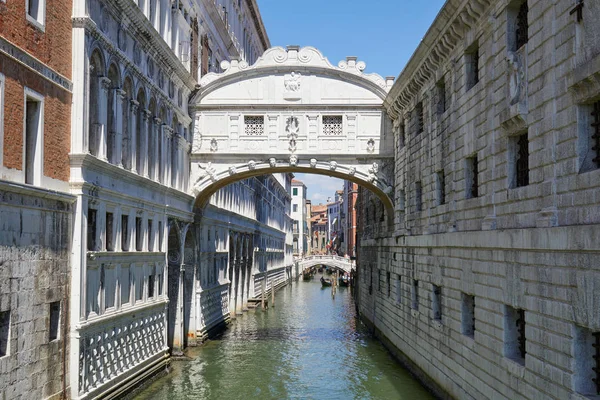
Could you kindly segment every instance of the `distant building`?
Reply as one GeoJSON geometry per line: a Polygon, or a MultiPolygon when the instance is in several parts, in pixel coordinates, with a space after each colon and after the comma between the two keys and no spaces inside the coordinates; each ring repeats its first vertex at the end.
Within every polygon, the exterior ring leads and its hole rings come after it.
{"type": "Polygon", "coordinates": [[[331,203],[327,204],[328,230],[328,240],[329,238],[328,247],[329,245],[328,251],[337,253],[340,247],[340,244],[343,239],[341,231],[341,204],[342,206],[341,195],[336,194],[336,201],[331,203]]]}
{"type": "Polygon", "coordinates": [[[356,257],[356,245],[357,223],[356,205],[358,193],[358,184],[348,181],[344,181],[343,202],[342,210],[343,214],[342,222],[343,224],[344,240],[342,243],[342,248],[343,252],[351,257],[356,257]]]}
{"type": "Polygon", "coordinates": [[[326,247],[329,241],[327,209],[327,205],[319,204],[311,207],[311,232],[312,252],[313,254],[326,252],[326,247]]]}
{"type": "Polygon", "coordinates": [[[311,200],[307,199],[305,203],[305,215],[307,238],[307,246],[305,250],[305,254],[311,254],[312,252],[312,222],[311,217],[312,205],[311,200]]]}
{"type": "Polygon", "coordinates": [[[293,251],[295,256],[302,256],[306,251],[309,233],[306,221],[306,201],[307,189],[303,182],[293,179],[291,183],[292,185],[292,200],[291,205],[292,209],[290,215],[292,219],[293,227],[293,251]]]}

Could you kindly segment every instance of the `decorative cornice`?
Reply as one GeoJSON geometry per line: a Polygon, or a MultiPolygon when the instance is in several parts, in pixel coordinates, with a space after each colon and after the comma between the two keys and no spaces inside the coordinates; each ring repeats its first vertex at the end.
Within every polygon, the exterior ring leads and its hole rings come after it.
{"type": "Polygon", "coordinates": [[[435,74],[439,68],[449,57],[451,53],[464,37],[468,30],[476,26],[486,9],[491,4],[491,0],[448,0],[444,5],[405,67],[390,90],[384,104],[390,116],[394,119],[398,118],[402,110],[410,106],[411,99],[417,96],[423,87],[435,74]]]}
{"type": "Polygon", "coordinates": [[[276,47],[268,49],[252,66],[245,61],[222,61],[221,66],[223,72],[219,74],[209,73],[200,80],[201,91],[203,95],[238,78],[244,78],[283,71],[297,72],[305,70],[346,78],[351,81],[369,89],[384,99],[392,86],[392,79],[385,79],[376,73],[367,74],[363,72],[366,66],[364,62],[356,60],[356,57],[349,57],[339,62],[337,66],[332,65],[326,57],[314,47],[308,47],[288,46],[287,49],[276,47]]]}

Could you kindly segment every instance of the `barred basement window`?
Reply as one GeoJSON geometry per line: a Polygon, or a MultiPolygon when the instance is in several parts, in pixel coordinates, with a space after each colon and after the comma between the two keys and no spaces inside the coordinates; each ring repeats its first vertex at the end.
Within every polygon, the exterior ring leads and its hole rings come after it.
{"type": "Polygon", "coordinates": [[[245,132],[246,135],[255,136],[264,135],[264,116],[244,116],[245,132]]]}
{"type": "Polygon", "coordinates": [[[87,219],[87,251],[96,251],[96,244],[97,222],[97,210],[88,208],[87,219]]]}
{"type": "Polygon", "coordinates": [[[343,123],[342,116],[322,116],[323,132],[324,135],[341,135],[343,132],[343,123]]]}
{"type": "Polygon", "coordinates": [[[446,95],[446,87],[444,78],[443,78],[436,84],[437,94],[436,92],[437,98],[437,112],[438,114],[442,114],[447,110],[446,95]]]}
{"type": "Polygon", "coordinates": [[[470,90],[473,87],[479,82],[480,58],[479,52],[479,48],[478,43],[474,43],[467,51],[466,55],[466,91],[470,90]]]}
{"type": "Polygon", "coordinates": [[[422,186],[421,181],[417,181],[415,184],[415,206],[417,211],[422,211],[422,186]]]}
{"type": "Polygon", "coordinates": [[[445,173],[443,169],[436,173],[436,185],[437,199],[438,205],[442,205],[446,203],[445,180],[445,173]]]}
{"type": "Polygon", "coordinates": [[[441,298],[441,287],[436,285],[432,285],[432,307],[433,319],[436,320],[440,321],[442,319],[441,298]]]}
{"type": "Polygon", "coordinates": [[[515,169],[516,187],[528,186],[529,182],[529,148],[528,135],[529,134],[525,133],[515,138],[515,153],[516,157],[515,162],[515,169]]]}
{"type": "Polygon", "coordinates": [[[402,279],[401,275],[397,275],[396,282],[396,302],[397,304],[401,304],[402,300],[402,279]]]}
{"type": "Polygon", "coordinates": [[[577,148],[579,159],[579,168],[580,172],[586,172],[600,168],[600,100],[592,104],[579,106],[578,111],[578,141],[577,148]]]}
{"type": "Polygon", "coordinates": [[[129,251],[129,236],[128,226],[129,216],[127,215],[121,215],[121,250],[124,251],[129,251]]]}
{"type": "Polygon", "coordinates": [[[413,279],[412,290],[412,309],[417,310],[418,310],[419,303],[418,292],[418,284],[419,280],[413,279]]]}
{"type": "Polygon", "coordinates": [[[474,296],[463,293],[461,294],[462,302],[461,308],[462,320],[462,333],[466,336],[474,338],[475,328],[475,303],[474,296]]]}
{"type": "Polygon", "coordinates": [[[60,301],[56,301],[49,304],[49,314],[50,312],[49,321],[49,341],[53,341],[58,339],[59,335],[60,317],[60,301]]]}
{"type": "Polygon", "coordinates": [[[516,20],[516,33],[515,31],[516,39],[516,49],[520,48],[528,42],[528,7],[527,0],[526,0],[520,5],[516,20]]]}
{"type": "Polygon", "coordinates": [[[4,311],[0,313],[0,357],[6,356],[10,351],[10,311],[4,311]]]}
{"type": "Polygon", "coordinates": [[[415,109],[416,115],[416,134],[421,134],[424,130],[424,117],[423,102],[418,102],[415,109]]]}
{"type": "Polygon", "coordinates": [[[574,352],[574,379],[573,377],[574,388],[578,393],[589,396],[593,396],[600,395],[600,332],[594,332],[587,328],[574,326],[573,344],[574,352]]]}
{"type": "Polygon", "coordinates": [[[466,158],[465,167],[466,198],[468,199],[478,197],[478,164],[477,155],[466,158]]]}
{"type": "Polygon", "coordinates": [[[388,270],[388,272],[386,272],[386,276],[387,290],[387,296],[390,297],[391,291],[391,274],[388,270]]]}
{"type": "Polygon", "coordinates": [[[521,309],[516,309],[507,305],[505,307],[504,336],[504,353],[506,357],[523,364],[526,353],[525,320],[525,312],[521,309]]]}

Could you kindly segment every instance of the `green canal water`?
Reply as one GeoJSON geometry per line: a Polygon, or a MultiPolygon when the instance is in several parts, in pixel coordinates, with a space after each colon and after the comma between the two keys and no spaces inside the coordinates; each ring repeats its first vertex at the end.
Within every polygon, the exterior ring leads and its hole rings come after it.
{"type": "Polygon", "coordinates": [[[317,277],[311,282],[295,282],[277,293],[275,299],[275,307],[266,311],[252,310],[237,318],[221,337],[189,351],[192,361],[173,361],[170,374],[158,380],[138,395],[135,399],[244,399],[382,399],[417,400],[434,398],[392,358],[381,344],[370,336],[366,328],[356,319],[355,308],[349,288],[339,288],[334,300],[331,296],[331,288],[322,288],[317,277]]]}

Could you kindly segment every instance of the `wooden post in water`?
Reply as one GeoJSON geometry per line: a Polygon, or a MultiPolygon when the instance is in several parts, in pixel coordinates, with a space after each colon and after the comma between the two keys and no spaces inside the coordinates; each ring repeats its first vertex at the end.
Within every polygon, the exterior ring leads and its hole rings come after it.
{"type": "Polygon", "coordinates": [[[275,290],[274,285],[274,279],[271,279],[271,307],[275,308],[274,293],[275,290]]]}
{"type": "Polygon", "coordinates": [[[265,310],[265,299],[266,283],[264,279],[262,282],[261,305],[263,310],[265,310]]]}

